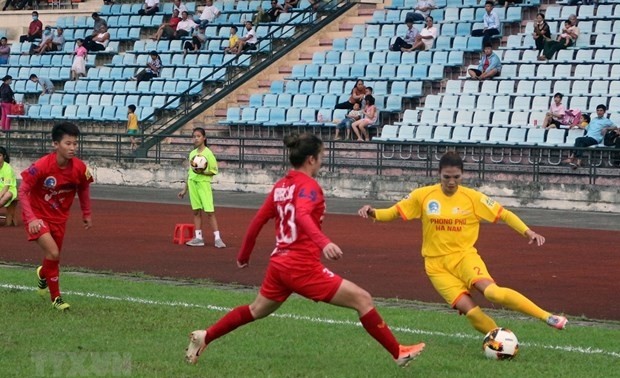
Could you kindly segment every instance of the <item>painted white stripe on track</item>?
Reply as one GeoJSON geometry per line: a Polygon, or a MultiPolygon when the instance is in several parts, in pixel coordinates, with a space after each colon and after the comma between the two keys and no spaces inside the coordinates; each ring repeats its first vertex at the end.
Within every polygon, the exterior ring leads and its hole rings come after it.
{"type": "MultiPolygon", "coordinates": [[[[192,308],[204,309],[214,311],[226,312],[232,310],[230,308],[212,305],[202,305],[184,302],[172,301],[157,301],[143,298],[129,297],[120,297],[101,294],[71,291],[63,291],[68,295],[107,300],[114,301],[121,301],[140,304],[160,306],[192,308]]],[[[584,354],[598,354],[618,358],[620,358],[620,353],[612,351],[608,351],[598,348],[571,346],[547,345],[536,343],[521,343],[523,346],[584,354]]],[[[315,323],[361,327],[360,322],[294,315],[296,314],[276,313],[269,316],[279,318],[315,323]]],[[[390,326],[391,330],[405,333],[453,338],[476,340],[481,338],[474,335],[462,333],[449,333],[390,326]]],[[[12,290],[31,291],[36,290],[31,287],[21,285],[7,284],[1,283],[0,288],[12,290]]]]}

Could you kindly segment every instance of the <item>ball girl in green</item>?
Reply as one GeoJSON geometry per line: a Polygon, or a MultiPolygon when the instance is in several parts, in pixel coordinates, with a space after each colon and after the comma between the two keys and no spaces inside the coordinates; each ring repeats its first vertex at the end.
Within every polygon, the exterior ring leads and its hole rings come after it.
{"type": "Polygon", "coordinates": [[[202,233],[202,212],[206,214],[207,221],[213,231],[214,237],[214,246],[217,248],[225,248],[226,246],[221,238],[215,213],[213,197],[211,185],[212,178],[218,173],[217,161],[213,153],[206,145],[206,131],[199,127],[192,130],[192,141],[195,149],[190,152],[189,157],[189,165],[188,176],[185,187],[177,196],[182,199],[188,191],[189,197],[194,216],[195,233],[194,238],[186,243],[186,245],[199,247],[205,245],[202,233]],[[204,170],[194,168],[192,163],[197,155],[205,157],[207,161],[207,165],[204,170]]]}
{"type": "Polygon", "coordinates": [[[15,214],[17,194],[16,177],[14,172],[10,164],[10,158],[5,147],[0,147],[0,208],[3,207],[7,208],[6,215],[6,226],[17,226],[17,221],[15,214]]]}

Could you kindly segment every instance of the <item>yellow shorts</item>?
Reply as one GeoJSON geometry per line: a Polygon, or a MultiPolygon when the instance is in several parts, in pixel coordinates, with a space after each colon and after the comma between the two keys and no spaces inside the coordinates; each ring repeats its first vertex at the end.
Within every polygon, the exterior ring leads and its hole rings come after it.
{"type": "Polygon", "coordinates": [[[214,204],[211,186],[211,183],[207,181],[198,181],[188,180],[188,184],[190,203],[193,210],[202,210],[209,213],[214,211],[214,204]]]}
{"type": "Polygon", "coordinates": [[[475,283],[483,279],[493,280],[487,269],[485,264],[479,254],[475,252],[454,254],[437,257],[429,257],[425,258],[425,270],[432,284],[437,291],[444,299],[449,304],[453,307],[458,299],[465,294],[469,294],[469,291],[475,283]]]}

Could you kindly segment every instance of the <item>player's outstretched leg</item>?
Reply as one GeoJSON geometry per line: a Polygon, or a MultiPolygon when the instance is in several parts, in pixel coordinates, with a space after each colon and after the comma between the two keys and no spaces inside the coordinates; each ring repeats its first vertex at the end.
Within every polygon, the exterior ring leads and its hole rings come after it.
{"type": "Polygon", "coordinates": [[[412,361],[422,352],[425,347],[425,343],[421,343],[409,346],[399,345],[399,354],[398,358],[393,359],[399,367],[407,367],[411,361],[412,361]]]}
{"type": "Polygon", "coordinates": [[[38,295],[45,299],[49,294],[48,286],[47,283],[46,279],[41,276],[41,271],[43,267],[39,266],[36,270],[37,280],[37,291],[38,295]]]}

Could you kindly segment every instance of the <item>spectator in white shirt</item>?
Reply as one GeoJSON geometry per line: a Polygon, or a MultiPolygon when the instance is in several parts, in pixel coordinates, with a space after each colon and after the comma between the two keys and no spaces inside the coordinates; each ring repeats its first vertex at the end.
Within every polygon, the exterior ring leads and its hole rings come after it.
{"type": "Polygon", "coordinates": [[[239,42],[239,50],[237,54],[241,54],[244,50],[256,50],[256,45],[258,42],[255,31],[254,32],[252,21],[246,21],[245,23],[246,31],[247,29],[245,36],[239,39],[238,44],[239,42]]]}
{"type": "Polygon", "coordinates": [[[214,22],[214,21],[221,13],[217,7],[213,5],[213,0],[206,0],[206,4],[200,17],[200,26],[205,27],[210,23],[214,22]]]}
{"type": "Polygon", "coordinates": [[[182,3],[181,0],[174,0],[173,3],[173,11],[176,10],[178,10],[179,14],[182,14],[183,11],[188,12],[188,10],[185,4],[182,3]]]}
{"type": "Polygon", "coordinates": [[[483,18],[484,28],[472,30],[471,35],[474,36],[483,36],[483,45],[490,43],[492,37],[500,34],[500,30],[501,26],[498,15],[493,8],[494,4],[493,1],[487,1],[485,4],[485,8],[486,12],[483,18]]]}
{"type": "Polygon", "coordinates": [[[143,9],[142,9],[137,13],[140,15],[152,15],[158,12],[159,10],[159,0],[145,0],[145,3],[143,9]]]}
{"type": "Polygon", "coordinates": [[[198,24],[195,23],[194,20],[188,17],[188,12],[184,11],[186,12],[182,12],[181,20],[178,24],[175,34],[175,38],[178,39],[191,35],[193,29],[198,27],[198,24]]]}
{"type": "Polygon", "coordinates": [[[438,34],[437,28],[433,26],[433,19],[430,15],[426,19],[426,25],[420,32],[416,37],[412,47],[409,49],[402,49],[402,51],[427,50],[431,49],[438,34]]]}
{"type": "Polygon", "coordinates": [[[418,0],[413,12],[408,12],[406,15],[406,20],[417,21],[424,21],[430,14],[431,10],[436,9],[435,0],[418,0]]]}

